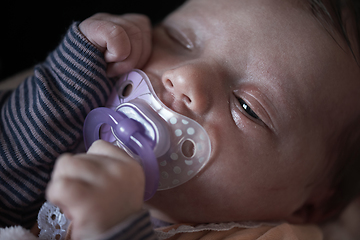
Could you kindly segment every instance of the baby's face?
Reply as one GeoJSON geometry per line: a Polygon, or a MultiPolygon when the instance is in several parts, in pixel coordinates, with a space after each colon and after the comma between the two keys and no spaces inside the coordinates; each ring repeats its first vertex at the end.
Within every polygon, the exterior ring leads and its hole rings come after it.
{"type": "Polygon", "coordinates": [[[334,40],[307,7],[307,1],[283,0],[192,0],[171,15],[154,30],[153,53],[144,70],[149,76],[160,99],[170,108],[199,122],[207,131],[211,139],[212,147],[211,160],[198,176],[186,183],[171,190],[159,191],[148,204],[155,212],[176,221],[191,222],[222,222],[226,221],[296,219],[296,211],[306,204],[312,205],[327,188],[326,175],[331,167],[331,159],[327,156],[329,140],[347,119],[359,93],[359,86],[356,80],[359,76],[359,69],[347,48],[334,40]]]}

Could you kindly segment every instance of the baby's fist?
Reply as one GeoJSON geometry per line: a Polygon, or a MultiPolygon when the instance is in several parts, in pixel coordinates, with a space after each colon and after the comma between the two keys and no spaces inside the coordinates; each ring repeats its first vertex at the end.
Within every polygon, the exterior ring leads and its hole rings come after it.
{"type": "Polygon", "coordinates": [[[151,26],[150,21],[146,16],[138,14],[128,14],[120,16],[107,14],[103,13],[99,13],[83,21],[79,26],[80,30],[90,42],[94,44],[104,55],[105,60],[108,64],[107,69],[107,74],[110,78],[127,72],[134,68],[140,68],[145,64],[149,57],[151,52],[151,26]]]}
{"type": "Polygon", "coordinates": [[[90,239],[99,235],[121,222],[128,217],[140,211],[143,204],[145,181],[144,173],[141,166],[133,159],[126,154],[123,150],[108,143],[101,140],[94,143],[86,154],[72,155],[68,154],[64,155],[57,160],[47,191],[47,197],[49,201],[58,206],[72,222],[72,239],[90,239]]]}

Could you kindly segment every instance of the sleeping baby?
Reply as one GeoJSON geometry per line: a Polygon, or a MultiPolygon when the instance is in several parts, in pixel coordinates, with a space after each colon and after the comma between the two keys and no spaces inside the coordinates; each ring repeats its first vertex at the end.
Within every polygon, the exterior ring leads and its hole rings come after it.
{"type": "Polygon", "coordinates": [[[1,93],[3,126],[17,126],[7,130],[2,126],[2,161],[14,161],[5,167],[13,176],[2,175],[1,211],[7,214],[1,218],[5,225],[22,224],[31,218],[42,203],[41,198],[54,163],[57,158],[46,192],[47,199],[60,208],[71,224],[71,239],[226,239],[323,239],[317,224],[335,218],[359,192],[360,136],[360,103],[357,98],[360,94],[359,44],[357,18],[353,11],[358,6],[351,1],[273,0],[268,1],[206,0],[189,0],[153,29],[145,16],[133,14],[118,16],[98,13],[79,24],[73,24],[62,43],[17,90],[10,94],[1,93]],[[145,175],[142,166],[123,150],[105,141],[96,141],[86,153],[58,155],[72,150],[81,140],[81,131],[85,116],[94,108],[104,105],[118,76],[128,72],[134,68],[140,68],[146,73],[157,96],[163,104],[173,111],[194,120],[206,130],[211,143],[210,159],[197,175],[185,183],[167,190],[157,191],[153,197],[144,203],[145,175]],[[17,145],[23,145],[26,150],[18,151],[17,145]],[[150,221],[161,227],[154,230],[150,221]],[[9,136],[19,136],[9,143],[9,136]]]}

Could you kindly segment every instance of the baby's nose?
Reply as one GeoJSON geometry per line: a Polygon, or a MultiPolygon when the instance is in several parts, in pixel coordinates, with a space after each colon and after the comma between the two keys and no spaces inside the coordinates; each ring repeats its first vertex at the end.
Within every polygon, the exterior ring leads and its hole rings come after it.
{"type": "Polygon", "coordinates": [[[210,106],[211,98],[211,92],[208,91],[210,82],[209,77],[207,73],[193,66],[186,65],[173,69],[169,70],[164,73],[162,77],[162,81],[166,89],[174,96],[174,100],[181,102],[189,109],[195,113],[199,115],[203,114],[207,111],[210,106]]]}

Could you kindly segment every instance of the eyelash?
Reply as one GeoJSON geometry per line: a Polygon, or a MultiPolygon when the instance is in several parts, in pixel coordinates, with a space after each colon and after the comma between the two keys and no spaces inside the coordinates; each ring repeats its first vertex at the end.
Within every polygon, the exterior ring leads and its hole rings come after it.
{"type": "Polygon", "coordinates": [[[193,43],[188,39],[180,33],[178,32],[174,29],[170,28],[166,28],[165,30],[170,38],[174,41],[176,42],[186,49],[190,51],[192,51],[194,47],[193,43]]]}
{"type": "Polygon", "coordinates": [[[260,119],[258,116],[250,107],[242,98],[237,97],[237,99],[239,103],[241,108],[251,117],[257,120],[261,120],[260,119]]]}

